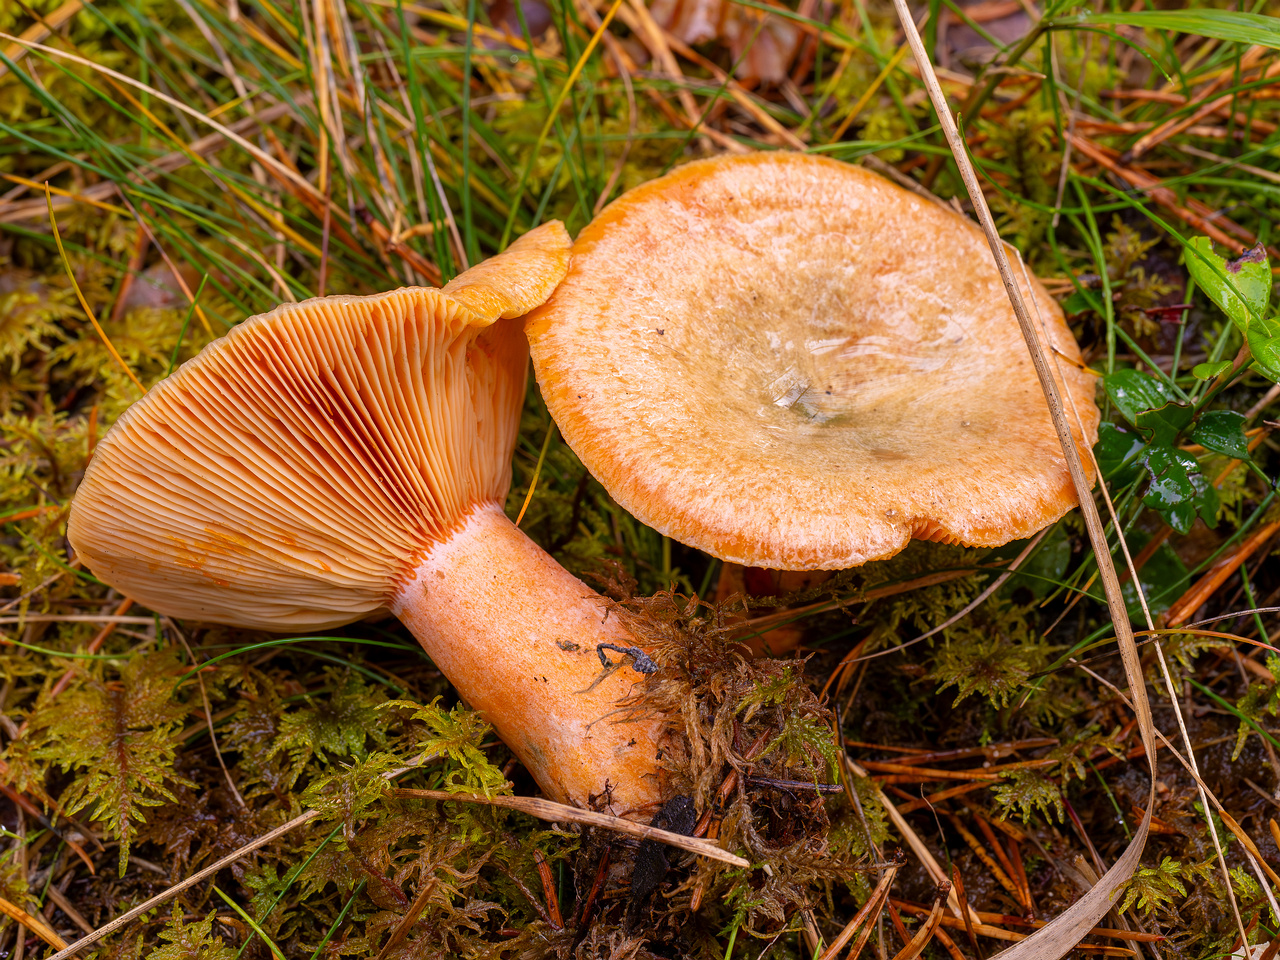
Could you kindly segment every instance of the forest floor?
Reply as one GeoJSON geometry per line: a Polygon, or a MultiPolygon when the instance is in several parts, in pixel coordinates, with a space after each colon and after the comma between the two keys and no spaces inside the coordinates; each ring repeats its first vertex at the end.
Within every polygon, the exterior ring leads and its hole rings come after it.
{"type": "MultiPolygon", "coordinates": [[[[1241,930],[1268,960],[1280,951],[1280,683],[1280,546],[1279,343],[1268,269],[1280,196],[1280,28],[1254,11],[938,0],[913,8],[1001,233],[1060,301],[1099,387],[1098,462],[1156,629],[1137,638],[1156,725],[1180,751],[1189,739],[1202,783],[1163,748],[1153,783],[1090,542],[1075,511],[1034,542],[984,550],[924,543],[815,585],[729,565],[657,534],[618,507],[559,436],[531,379],[516,447],[507,512],[567,569],[604,589],[657,639],[650,704],[688,717],[670,775],[692,793],[703,833],[751,862],[749,869],[678,850],[647,897],[632,884],[637,839],[478,801],[426,799],[412,790],[529,797],[538,787],[394,619],[291,637],[166,618],[118,594],[79,563],[65,537],[69,504],[96,444],[140,395],[237,323],[288,300],[442,283],[545,220],[561,218],[575,236],[609,200],[691,158],[756,150],[805,150],[857,164],[973,213],[892,6],[882,0],[705,0],[687,5],[633,0],[30,0],[0,4],[0,531],[0,956],[46,957],[154,897],[169,896],[80,952],[101,958],[682,958],[987,957],[1059,916],[1123,855],[1153,794],[1155,815],[1140,864],[1077,955],[1242,958],[1241,930]],[[1246,277],[1261,290],[1250,313],[1217,280],[1224,262],[1196,237],[1230,259],[1259,248],[1246,277]],[[767,629],[771,656],[747,657],[734,641],[767,629]],[[837,942],[864,906],[866,942],[837,942]]],[[[1130,615],[1145,627],[1138,591],[1124,583],[1130,615]]]]}

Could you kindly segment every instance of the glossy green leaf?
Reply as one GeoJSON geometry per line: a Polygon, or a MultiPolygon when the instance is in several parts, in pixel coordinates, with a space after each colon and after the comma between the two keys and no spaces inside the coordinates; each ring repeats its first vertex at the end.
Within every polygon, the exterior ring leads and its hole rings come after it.
{"type": "Polygon", "coordinates": [[[1115,485],[1124,486],[1135,480],[1141,469],[1143,452],[1146,446],[1140,435],[1135,431],[1104,421],[1099,425],[1098,440],[1094,447],[1094,453],[1103,477],[1115,485]]]}
{"type": "Polygon", "coordinates": [[[1075,315],[1095,308],[1093,298],[1083,291],[1077,290],[1062,302],[1061,306],[1065,314],[1069,316],[1075,315]]]}
{"type": "Polygon", "coordinates": [[[1211,380],[1230,368],[1233,361],[1227,360],[1212,363],[1208,362],[1196,364],[1192,369],[1192,374],[1196,379],[1203,380],[1211,380]]]}
{"type": "Polygon", "coordinates": [[[1261,320],[1268,307],[1272,282],[1271,274],[1265,250],[1260,244],[1231,262],[1213,252],[1212,243],[1207,237],[1195,237],[1190,240],[1185,256],[1187,268],[1198,285],[1235,324],[1243,332],[1247,332],[1252,322],[1261,320]]]}
{"type": "Polygon", "coordinates": [[[1214,410],[1202,414],[1194,431],[1189,435],[1189,440],[1211,451],[1243,460],[1249,459],[1248,442],[1243,429],[1245,420],[1244,416],[1236,411],[1224,410],[1214,410]]]}
{"type": "Polygon", "coordinates": [[[1172,392],[1162,381],[1133,369],[1123,369],[1107,375],[1103,378],[1104,387],[1111,401],[1126,419],[1135,424],[1139,414],[1162,406],[1174,400],[1172,392]]]}
{"type": "Polygon", "coordinates": [[[1280,381],[1280,319],[1274,318],[1264,321],[1258,321],[1251,325],[1246,334],[1246,338],[1255,363],[1264,375],[1275,381],[1280,381]]]}
{"type": "Polygon", "coordinates": [[[1123,25],[1159,31],[1190,34],[1241,43],[1251,44],[1280,49],[1280,20],[1265,15],[1227,10],[1199,9],[1092,14],[1079,18],[1083,23],[1123,25]]]}
{"type": "MultiPolygon", "coordinates": [[[[1047,535],[1039,546],[1006,584],[1004,590],[1006,597],[1017,590],[1027,590],[1039,600],[1053,592],[1064,579],[1070,564],[1072,553],[1072,539],[1064,525],[1058,523],[1047,535]]],[[[1027,541],[1018,541],[1008,546],[1023,549],[1027,541]]],[[[1016,553],[1007,556],[1011,560],[1016,553]]]]}
{"type": "Polygon", "coordinates": [[[1135,423],[1139,431],[1153,445],[1166,446],[1174,444],[1180,434],[1190,425],[1194,415],[1193,408],[1188,404],[1169,402],[1157,408],[1145,411],[1136,417],[1135,423]]]}
{"type": "Polygon", "coordinates": [[[1161,513],[1169,524],[1178,532],[1184,534],[1189,532],[1198,515],[1209,526],[1214,526],[1218,504],[1217,492],[1201,472],[1195,457],[1177,448],[1164,446],[1151,449],[1147,457],[1147,467],[1152,479],[1148,492],[1143,499],[1144,503],[1161,513]]]}

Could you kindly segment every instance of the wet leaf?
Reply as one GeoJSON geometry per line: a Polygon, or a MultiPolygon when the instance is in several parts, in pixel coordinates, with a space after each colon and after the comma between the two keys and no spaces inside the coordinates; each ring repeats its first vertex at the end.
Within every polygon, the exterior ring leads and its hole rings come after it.
{"type": "Polygon", "coordinates": [[[1107,375],[1103,378],[1104,387],[1111,401],[1126,419],[1136,424],[1138,415],[1145,411],[1160,407],[1173,401],[1175,397],[1167,385],[1154,377],[1132,369],[1123,369],[1107,375]]]}
{"type": "Polygon", "coordinates": [[[1265,249],[1259,244],[1234,261],[1228,261],[1213,252],[1209,238],[1198,237],[1191,240],[1186,262],[1191,275],[1242,333],[1258,368],[1272,380],[1280,380],[1280,319],[1268,315],[1272,276],[1265,249]]]}
{"type": "Polygon", "coordinates": [[[1274,317],[1266,320],[1255,321],[1246,333],[1246,338],[1255,362],[1261,371],[1272,380],[1280,381],[1280,319],[1274,317]]]}
{"type": "Polygon", "coordinates": [[[1215,522],[1218,501],[1217,492],[1200,471],[1199,464],[1191,454],[1171,447],[1164,446],[1154,448],[1148,453],[1147,464],[1152,480],[1148,492],[1143,499],[1144,503],[1161,513],[1172,527],[1183,535],[1189,532],[1197,516],[1201,517],[1207,525],[1212,526],[1215,522]]]}
{"type": "Polygon", "coordinates": [[[1208,450],[1242,460],[1249,460],[1248,441],[1244,433],[1244,416],[1236,411],[1224,410],[1216,410],[1203,413],[1188,439],[1208,450]]]}
{"type": "Polygon", "coordinates": [[[1062,302],[1061,306],[1065,315],[1072,316],[1095,308],[1096,297],[1091,297],[1087,292],[1077,290],[1062,302]]]}
{"type": "Polygon", "coordinates": [[[1233,361],[1225,360],[1212,363],[1208,362],[1196,364],[1192,369],[1192,374],[1196,379],[1203,380],[1211,380],[1230,368],[1233,361]]]}
{"type": "Polygon", "coordinates": [[[1104,478],[1116,485],[1122,486],[1132,482],[1139,474],[1142,463],[1142,456],[1146,444],[1136,431],[1104,421],[1099,425],[1098,440],[1094,448],[1094,453],[1104,478]]]}
{"type": "Polygon", "coordinates": [[[1139,430],[1152,445],[1163,446],[1172,445],[1178,437],[1190,424],[1194,416],[1193,408],[1188,404],[1171,402],[1154,409],[1148,410],[1138,415],[1135,422],[1139,430]]]}
{"type": "Polygon", "coordinates": [[[1258,245],[1236,260],[1228,261],[1214,252],[1211,241],[1206,237],[1195,237],[1189,243],[1189,249],[1186,255],[1186,265],[1193,279],[1242,332],[1247,332],[1253,321],[1261,320],[1267,310],[1272,282],[1271,274],[1264,247],[1258,245]]]}

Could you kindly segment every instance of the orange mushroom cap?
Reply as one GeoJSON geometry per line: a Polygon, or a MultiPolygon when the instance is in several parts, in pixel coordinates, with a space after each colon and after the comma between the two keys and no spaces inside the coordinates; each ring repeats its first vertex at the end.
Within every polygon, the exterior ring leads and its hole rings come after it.
{"type": "Polygon", "coordinates": [[[568,237],[558,220],[525,234],[504,253],[461,275],[442,289],[406,288],[371,297],[335,296],[285,305],[241,323],[130,407],[98,446],[71,508],[67,537],[97,576],[148,606],[170,615],[271,630],[322,629],[347,623],[383,608],[433,545],[443,541],[476,503],[501,502],[510,484],[509,462],[524,394],[527,351],[517,318],[546,298],[568,266],[568,237]]]}
{"type": "MultiPolygon", "coordinates": [[[[783,570],[839,569],[890,556],[916,538],[989,547],[1026,537],[1078,503],[1043,395],[983,234],[964,219],[857,167],[811,155],[769,153],[697,161],[629,192],[603,211],[576,239],[569,274],[549,300],[525,320],[535,367],[546,402],[568,443],[622,506],[659,531],[728,561],[783,570]]],[[[1087,444],[1097,439],[1093,380],[1057,305],[1038,281],[1030,283],[1050,344],[1063,357],[1060,385],[1079,411],[1087,444]]]]}

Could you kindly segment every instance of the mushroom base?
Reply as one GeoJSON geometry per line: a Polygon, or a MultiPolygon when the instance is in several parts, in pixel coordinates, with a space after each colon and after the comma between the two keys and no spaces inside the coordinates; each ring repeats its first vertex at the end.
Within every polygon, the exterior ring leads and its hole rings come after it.
{"type": "Polygon", "coordinates": [[[496,503],[478,505],[451,538],[435,547],[392,603],[392,611],[404,622],[468,704],[482,714],[552,799],[584,806],[610,788],[610,812],[649,819],[660,799],[661,720],[617,705],[631,694],[640,677],[628,664],[605,674],[598,652],[598,644],[635,645],[635,639],[607,611],[601,598],[558,564],[512,524],[496,503]]]}

